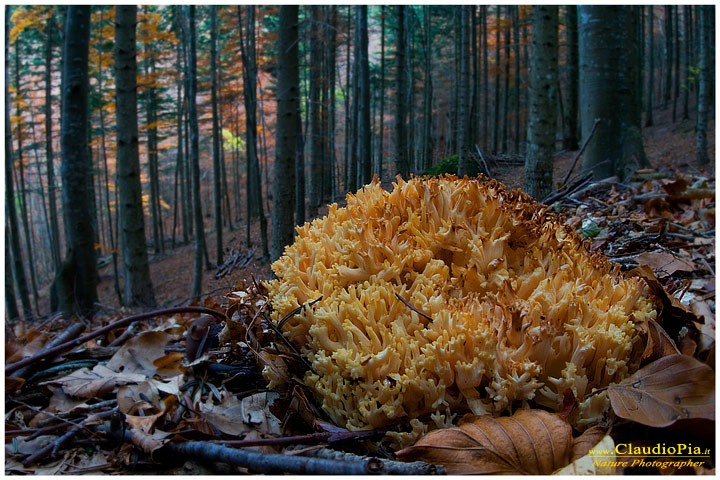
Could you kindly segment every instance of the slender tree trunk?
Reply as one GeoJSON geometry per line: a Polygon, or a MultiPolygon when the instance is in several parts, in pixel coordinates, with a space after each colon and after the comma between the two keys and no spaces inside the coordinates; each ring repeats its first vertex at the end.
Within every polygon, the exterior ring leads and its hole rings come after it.
{"type": "Polygon", "coordinates": [[[153,246],[155,253],[159,253],[164,250],[163,240],[161,231],[162,215],[160,209],[158,170],[158,145],[157,122],[157,111],[156,92],[153,85],[154,79],[154,54],[152,44],[146,42],[145,47],[145,58],[144,65],[146,78],[149,79],[150,84],[147,88],[145,107],[146,107],[148,172],[150,191],[150,206],[153,241],[153,246]]]}
{"type": "Polygon", "coordinates": [[[573,5],[566,6],[567,18],[567,28],[566,30],[567,38],[567,113],[566,128],[564,138],[564,148],[570,150],[576,150],[579,148],[578,141],[578,115],[579,107],[578,103],[579,97],[578,70],[578,29],[577,6],[573,5]]]}
{"type": "Polygon", "coordinates": [[[530,99],[530,119],[528,131],[528,144],[525,165],[525,191],[540,201],[553,190],[553,159],[555,147],[558,70],[558,6],[532,6],[533,24],[530,99]]]}
{"type": "Polygon", "coordinates": [[[691,44],[691,6],[687,5],[683,7],[684,15],[684,32],[685,54],[685,62],[683,74],[683,83],[684,87],[683,92],[683,101],[682,110],[683,108],[682,120],[689,120],[689,102],[690,80],[690,68],[692,64],[692,59],[691,55],[692,51],[691,44]]]}
{"type": "Polygon", "coordinates": [[[680,40],[679,15],[680,7],[676,5],[673,9],[674,37],[674,79],[675,77],[673,96],[673,106],[672,119],[673,123],[676,122],[677,116],[677,104],[680,91],[680,81],[681,77],[680,64],[680,40]]]}
{"type": "MultiPolygon", "coordinates": [[[[5,285],[5,290],[4,288],[5,298],[6,316],[8,321],[11,325],[19,319],[19,312],[16,298],[12,270],[13,261],[11,256],[10,243],[7,239],[10,239],[10,230],[6,221],[5,230],[5,285]]],[[[6,18],[9,18],[9,16],[6,11],[6,18]]],[[[6,40],[6,46],[8,43],[6,38],[6,40]]]]}
{"type": "Polygon", "coordinates": [[[698,6],[699,10],[700,25],[699,34],[699,71],[696,134],[696,153],[697,163],[701,165],[705,165],[709,163],[710,159],[708,152],[708,142],[707,137],[709,113],[712,107],[710,95],[711,69],[710,71],[711,57],[711,37],[713,16],[713,7],[709,5],[698,6]]]}
{"type": "Polygon", "coordinates": [[[489,85],[489,64],[488,60],[489,56],[488,43],[487,21],[488,11],[488,6],[484,5],[481,6],[482,12],[481,17],[482,35],[481,33],[482,43],[482,50],[483,60],[482,58],[483,70],[483,126],[482,130],[483,132],[482,143],[484,150],[489,147],[490,118],[489,85]]]}
{"type": "Polygon", "coordinates": [[[121,233],[124,269],[125,291],[123,298],[127,306],[152,307],[155,301],[150,275],[145,236],[138,147],[137,89],[136,32],[136,6],[116,6],[115,70],[117,125],[117,179],[119,194],[119,216],[121,224],[121,233]]]}
{"type": "MultiPolygon", "coordinates": [[[[195,5],[185,6],[184,33],[188,63],[187,84],[188,102],[190,155],[189,159],[192,170],[191,174],[193,194],[193,210],[195,233],[194,266],[193,270],[192,297],[199,297],[202,290],[203,257],[205,256],[206,246],[202,211],[199,157],[199,138],[198,117],[196,100],[197,94],[196,30],[195,25],[195,5]]],[[[210,265],[205,265],[208,270],[210,265]]]]}
{"type": "Polygon", "coordinates": [[[415,112],[414,89],[413,49],[412,34],[412,17],[414,12],[413,8],[407,8],[405,12],[405,33],[406,39],[405,43],[406,49],[406,67],[407,89],[406,94],[407,124],[407,139],[406,144],[408,163],[408,168],[415,171],[417,167],[417,159],[415,145],[415,112]]]}
{"type": "Polygon", "coordinates": [[[272,216],[272,226],[271,261],[279,258],[285,246],[292,243],[294,231],[293,214],[295,159],[297,146],[299,102],[300,93],[299,84],[298,39],[298,5],[284,5],[280,6],[277,72],[278,72],[278,94],[276,138],[275,178],[273,182],[274,198],[272,216]]]}
{"type": "Polygon", "coordinates": [[[346,64],[346,70],[345,75],[346,79],[345,100],[344,104],[345,110],[345,138],[343,175],[345,190],[348,191],[352,190],[350,183],[350,167],[352,147],[352,125],[355,121],[351,116],[350,105],[351,77],[350,73],[351,53],[352,7],[348,5],[347,16],[346,64]]]}
{"type": "Polygon", "coordinates": [[[385,145],[384,146],[385,126],[384,120],[385,114],[385,37],[385,31],[386,7],[381,4],[381,35],[380,58],[380,81],[379,118],[378,122],[379,126],[378,151],[378,167],[377,171],[379,179],[383,180],[383,169],[385,145]]]}
{"type": "Polygon", "coordinates": [[[310,144],[311,150],[310,169],[309,218],[315,218],[322,203],[322,168],[324,160],[322,130],[322,106],[321,102],[322,84],[322,72],[321,68],[322,50],[322,40],[323,24],[321,7],[317,5],[310,6],[312,22],[310,29],[310,62],[309,66],[310,76],[309,83],[310,97],[310,144]]]}
{"type": "MultiPolygon", "coordinates": [[[[31,240],[31,235],[28,214],[24,167],[23,148],[22,122],[18,122],[17,135],[18,150],[17,159],[19,182],[19,201],[20,211],[24,234],[27,258],[26,258],[29,271],[34,303],[36,312],[38,309],[38,293],[35,266],[35,261],[33,253],[33,243],[31,240]]],[[[21,92],[20,65],[20,45],[19,38],[16,42],[15,71],[17,94],[19,96],[21,92]]],[[[20,101],[16,103],[16,114],[18,118],[22,118],[22,112],[20,106],[20,101]]]]}
{"type": "Polygon", "coordinates": [[[219,267],[223,263],[222,216],[222,189],[220,159],[220,131],[218,109],[218,96],[217,73],[218,68],[217,53],[217,6],[210,6],[211,36],[211,64],[210,68],[211,80],[212,126],[212,144],[213,148],[212,152],[213,164],[213,199],[214,221],[216,237],[216,263],[219,267]]]}
{"type": "MultiPolygon", "coordinates": [[[[246,142],[248,169],[248,223],[253,217],[260,218],[261,240],[264,258],[268,259],[270,255],[267,237],[267,225],[262,202],[261,179],[257,146],[257,81],[255,49],[255,6],[246,6],[247,17],[244,37],[240,36],[246,40],[240,42],[241,48],[241,56],[243,61],[244,95],[246,115],[246,142]]],[[[240,17],[239,24],[243,25],[240,17]]],[[[248,247],[250,238],[248,233],[248,247]]]]}
{"type": "MultiPolygon", "coordinates": [[[[328,169],[330,193],[330,200],[334,202],[337,194],[336,187],[336,148],[335,139],[336,97],[335,90],[336,78],[335,74],[336,62],[336,22],[337,6],[329,6],[327,12],[326,41],[327,57],[328,92],[329,102],[327,106],[328,118],[328,169]]],[[[301,130],[301,124],[298,133],[298,137],[301,130]]]]}
{"type": "Polygon", "coordinates": [[[673,7],[670,5],[665,5],[664,10],[665,16],[664,20],[665,30],[665,79],[663,101],[663,109],[667,108],[671,98],[672,84],[673,49],[673,38],[672,17],[673,7]]]}
{"type": "MultiPolygon", "coordinates": [[[[502,123],[502,152],[508,152],[508,125],[509,121],[508,117],[509,103],[509,89],[510,67],[510,27],[506,27],[504,33],[504,49],[505,53],[504,72],[503,104],[502,123]]],[[[505,17],[506,23],[510,16],[510,6],[505,6],[505,17]]]]}
{"type": "Polygon", "coordinates": [[[67,279],[72,282],[71,286],[66,283],[66,288],[71,289],[74,306],[71,310],[63,310],[68,314],[74,313],[92,318],[97,300],[97,285],[98,281],[92,206],[92,191],[89,187],[89,164],[87,139],[88,125],[88,95],[89,91],[88,66],[90,28],[90,6],[69,6],[67,12],[63,68],[61,148],[63,188],[63,202],[64,220],[68,249],[67,262],[71,263],[72,275],[67,279]]]}
{"type": "MultiPolygon", "coordinates": [[[[103,163],[105,190],[105,199],[108,221],[108,226],[113,265],[113,278],[115,291],[119,304],[123,304],[122,290],[119,281],[118,254],[117,239],[116,235],[117,229],[114,228],[114,221],[111,208],[110,193],[109,166],[108,167],[105,127],[105,119],[103,93],[103,83],[104,75],[102,61],[102,55],[99,54],[97,68],[97,88],[99,92],[100,102],[99,110],[101,153],[103,159],[103,163]]],[[[104,23],[104,11],[101,11],[101,24],[104,23]]],[[[116,201],[116,217],[118,216],[117,205],[116,201]]]]}
{"type": "Polygon", "coordinates": [[[423,135],[422,154],[423,160],[422,171],[425,171],[432,166],[432,152],[433,148],[432,133],[432,110],[433,88],[432,77],[431,73],[432,67],[432,59],[431,55],[432,49],[430,5],[423,6],[424,14],[425,51],[424,100],[423,127],[423,135]]]}
{"type": "Polygon", "coordinates": [[[648,8],[649,13],[648,22],[648,79],[647,96],[646,119],[645,126],[649,127],[653,125],[654,86],[654,35],[654,6],[650,5],[648,8]]]}
{"type": "Polygon", "coordinates": [[[500,44],[500,28],[497,27],[500,21],[500,8],[499,4],[496,8],[495,20],[496,22],[495,49],[495,72],[494,85],[495,89],[494,96],[493,139],[493,152],[497,153],[500,140],[500,74],[501,70],[500,65],[500,44]]]}
{"type": "Polygon", "coordinates": [[[370,182],[372,175],[371,144],[370,109],[370,80],[369,71],[367,6],[357,6],[356,11],[357,29],[358,39],[356,55],[358,60],[359,70],[358,84],[359,88],[357,101],[359,105],[358,112],[358,178],[356,185],[358,188],[370,182]]]}
{"type": "MultiPolygon", "coordinates": [[[[188,205],[189,201],[187,196],[189,192],[187,186],[186,172],[185,145],[183,118],[184,114],[184,98],[185,92],[183,75],[187,68],[182,68],[182,72],[178,72],[176,87],[177,93],[176,106],[177,114],[177,170],[179,170],[180,198],[181,196],[180,204],[182,216],[182,238],[183,244],[189,244],[190,228],[191,223],[188,205]]],[[[182,53],[182,42],[178,43],[176,55],[178,66],[185,66],[185,59],[182,53]]],[[[176,8],[176,20],[180,29],[179,22],[181,21],[178,17],[177,12],[176,8]]]]}
{"type": "Polygon", "coordinates": [[[52,69],[53,49],[52,47],[55,35],[54,20],[48,23],[46,31],[45,60],[45,119],[46,149],[46,167],[48,190],[48,202],[50,218],[51,234],[50,238],[51,242],[51,252],[55,268],[59,267],[61,262],[60,247],[60,235],[57,208],[56,195],[56,187],[54,167],[53,141],[52,138],[53,129],[52,114],[52,69]]]}
{"type": "Polygon", "coordinates": [[[458,158],[458,176],[472,175],[474,170],[472,157],[470,153],[469,138],[470,91],[470,52],[469,43],[470,37],[469,33],[470,11],[470,7],[465,5],[464,6],[454,7],[460,11],[455,14],[460,16],[460,80],[458,92],[459,101],[458,124],[458,142],[457,146],[458,158]]]}
{"type": "Polygon", "coordinates": [[[395,117],[396,129],[396,171],[403,177],[408,178],[410,171],[407,155],[406,138],[406,115],[407,109],[405,103],[406,82],[405,61],[406,52],[405,39],[405,5],[396,5],[397,27],[397,32],[396,39],[397,43],[396,54],[396,113],[395,117]]]}
{"type": "Polygon", "coordinates": [[[306,205],[305,200],[305,157],[304,152],[305,146],[302,131],[302,117],[300,109],[300,94],[298,91],[298,109],[296,113],[297,132],[296,136],[295,167],[295,225],[302,225],[306,222],[305,209],[306,205]]]}

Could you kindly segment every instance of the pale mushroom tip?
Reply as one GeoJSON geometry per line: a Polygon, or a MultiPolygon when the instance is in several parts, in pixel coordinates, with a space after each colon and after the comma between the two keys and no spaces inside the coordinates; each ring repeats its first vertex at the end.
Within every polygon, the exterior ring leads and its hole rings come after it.
{"type": "Polygon", "coordinates": [[[632,348],[640,338],[637,322],[657,316],[642,280],[626,277],[598,254],[590,254],[580,238],[561,224],[554,214],[522,192],[508,190],[499,182],[447,176],[439,178],[397,179],[392,192],[384,191],[377,180],[348,196],[346,208],[330,207],[328,215],[298,228],[296,240],[271,267],[278,279],[267,282],[275,322],[307,302],[323,297],[316,305],[302,309],[282,328],[312,366],[304,381],[315,391],[324,410],[339,424],[352,429],[383,426],[408,418],[418,434],[428,426],[417,417],[432,418],[436,424],[447,423],[456,411],[471,409],[475,413],[505,413],[531,402],[559,412],[565,391],[570,389],[581,403],[570,419],[579,428],[607,414],[608,402],[604,394],[585,396],[594,390],[622,380],[638,367],[632,348]]]}

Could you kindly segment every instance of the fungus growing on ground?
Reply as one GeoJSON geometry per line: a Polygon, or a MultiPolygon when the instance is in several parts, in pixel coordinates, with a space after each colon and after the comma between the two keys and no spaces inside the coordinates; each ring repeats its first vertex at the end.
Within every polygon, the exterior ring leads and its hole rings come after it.
{"type": "Polygon", "coordinates": [[[622,380],[638,367],[634,346],[640,338],[636,323],[657,315],[641,279],[625,277],[601,256],[589,253],[579,238],[560,223],[555,215],[520,191],[510,191],[498,182],[447,176],[442,178],[399,180],[391,193],[383,190],[377,180],[348,197],[345,209],[331,204],[328,215],[298,228],[298,237],[271,267],[278,278],[268,283],[275,321],[302,305],[322,297],[320,301],[292,317],[282,329],[314,368],[304,377],[334,421],[350,429],[379,427],[409,418],[417,435],[427,427],[417,419],[427,413],[438,425],[449,423],[453,410],[470,409],[476,414],[509,412],[531,401],[558,412],[562,407],[564,394],[569,388],[580,403],[569,420],[580,428],[601,418],[610,405],[604,392],[584,398],[594,390],[622,380]]]}

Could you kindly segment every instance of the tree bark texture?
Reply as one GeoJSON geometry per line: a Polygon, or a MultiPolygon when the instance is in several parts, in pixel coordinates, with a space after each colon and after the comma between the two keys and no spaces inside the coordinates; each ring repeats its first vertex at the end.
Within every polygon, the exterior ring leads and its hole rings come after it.
{"type": "Polygon", "coordinates": [[[708,126],[708,119],[709,113],[712,107],[710,91],[711,87],[711,36],[712,30],[713,10],[712,6],[706,5],[698,6],[699,10],[700,25],[699,38],[699,73],[696,130],[696,155],[697,163],[701,165],[705,165],[709,163],[708,144],[707,136],[708,126]]]}
{"type": "Polygon", "coordinates": [[[460,79],[458,91],[458,101],[459,105],[458,118],[458,127],[457,144],[456,148],[458,153],[458,176],[463,177],[463,176],[472,174],[472,169],[473,159],[470,152],[470,134],[469,136],[471,98],[470,83],[470,34],[469,30],[470,18],[470,6],[464,5],[462,6],[454,7],[459,10],[455,14],[460,16],[460,79]]]}
{"type": "Polygon", "coordinates": [[[565,7],[567,11],[567,107],[566,131],[564,137],[564,148],[571,150],[577,150],[579,147],[578,131],[579,99],[578,56],[579,58],[578,43],[578,28],[577,5],[569,5],[565,7]]]}
{"type": "Polygon", "coordinates": [[[596,118],[601,122],[583,154],[583,172],[592,171],[595,179],[601,179],[616,175],[625,178],[640,166],[647,165],[647,159],[644,152],[641,133],[641,100],[637,95],[637,83],[640,79],[637,71],[638,65],[637,17],[632,7],[620,6],[578,6],[579,32],[579,65],[581,120],[584,139],[588,136],[596,118]]]}
{"type": "Polygon", "coordinates": [[[155,300],[150,275],[146,244],[141,191],[138,143],[136,34],[137,12],[135,6],[117,6],[116,10],[115,69],[117,120],[117,178],[119,193],[119,213],[124,275],[124,300],[126,305],[131,306],[149,307],[155,305],[155,300]]]}
{"type": "Polygon", "coordinates": [[[406,85],[405,58],[406,54],[405,37],[405,11],[406,7],[399,4],[396,8],[397,29],[396,42],[396,108],[395,123],[396,171],[402,176],[406,178],[409,176],[409,161],[407,157],[406,138],[406,85]]]}
{"type": "Polygon", "coordinates": [[[214,222],[216,237],[216,263],[219,267],[223,263],[222,216],[222,175],[220,157],[220,133],[218,105],[218,86],[217,77],[218,73],[217,48],[217,7],[214,5],[210,7],[211,33],[211,85],[212,121],[212,142],[213,148],[212,152],[213,164],[213,200],[214,222]]]}
{"type": "Polygon", "coordinates": [[[558,6],[532,6],[533,23],[530,94],[529,99],[530,116],[528,130],[528,143],[525,164],[525,191],[540,200],[553,190],[553,162],[555,150],[556,117],[558,74],[558,6]]]}
{"type": "Polygon", "coordinates": [[[91,192],[89,188],[90,160],[88,156],[88,95],[89,91],[88,68],[90,28],[90,6],[69,6],[67,12],[63,66],[61,148],[63,189],[62,190],[64,219],[69,258],[73,261],[72,291],[75,305],[72,312],[87,317],[92,317],[97,299],[97,285],[98,281],[96,256],[91,192]]]}
{"type": "Polygon", "coordinates": [[[298,13],[299,9],[297,5],[281,5],[279,16],[278,61],[278,92],[276,142],[275,175],[273,186],[272,238],[270,255],[272,260],[279,258],[286,246],[292,243],[294,235],[293,208],[295,181],[295,157],[299,123],[298,120],[300,91],[299,84],[298,37],[298,13]]]}
{"type": "Polygon", "coordinates": [[[368,29],[367,6],[356,6],[357,32],[358,40],[356,54],[359,68],[358,89],[359,96],[356,100],[359,106],[358,111],[358,179],[357,184],[358,188],[370,182],[372,174],[371,145],[370,108],[370,83],[368,49],[368,29]]]}

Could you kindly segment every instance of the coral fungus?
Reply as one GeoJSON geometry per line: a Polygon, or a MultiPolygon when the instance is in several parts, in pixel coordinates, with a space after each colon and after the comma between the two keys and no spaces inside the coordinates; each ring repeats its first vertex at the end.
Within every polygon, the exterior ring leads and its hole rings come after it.
{"type": "Polygon", "coordinates": [[[563,395],[569,388],[581,402],[571,420],[579,426],[595,420],[609,407],[605,395],[584,396],[594,390],[625,378],[637,364],[632,348],[639,337],[637,322],[657,315],[641,280],[624,276],[601,256],[589,253],[579,238],[559,222],[555,215],[520,191],[510,191],[498,182],[448,176],[441,178],[399,180],[391,193],[383,190],[377,180],[348,197],[345,209],[331,204],[328,215],[298,228],[296,240],[271,267],[278,278],[268,283],[275,320],[310,301],[323,297],[315,306],[301,310],[282,328],[314,368],[304,378],[317,394],[325,411],[338,423],[352,429],[383,426],[406,417],[418,428],[417,417],[430,413],[437,423],[448,421],[453,409],[471,409],[475,414],[507,412],[530,401],[556,411],[562,408],[563,395]]]}

